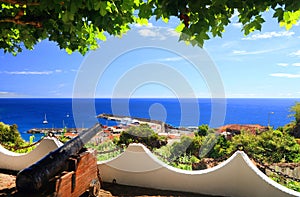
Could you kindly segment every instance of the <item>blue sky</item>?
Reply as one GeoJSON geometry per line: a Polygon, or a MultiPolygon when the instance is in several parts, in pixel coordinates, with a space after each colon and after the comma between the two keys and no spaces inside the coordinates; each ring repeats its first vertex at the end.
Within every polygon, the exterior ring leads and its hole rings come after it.
{"type": "Polygon", "coordinates": [[[267,22],[263,24],[262,32],[256,31],[245,37],[242,32],[236,16],[232,18],[232,22],[226,29],[222,38],[213,38],[205,42],[204,49],[188,46],[182,42],[178,43],[178,36],[173,30],[179,22],[173,19],[167,24],[160,21],[151,20],[147,28],[133,25],[131,31],[121,38],[108,38],[97,51],[93,51],[84,56],[77,53],[69,55],[63,50],[59,49],[56,44],[48,41],[43,41],[36,45],[33,51],[26,50],[15,57],[0,50],[0,97],[60,98],[79,97],[200,97],[223,96],[227,98],[300,98],[300,43],[300,33],[298,24],[288,31],[279,26],[276,19],[271,18],[272,13],[265,13],[265,18],[267,22]]]}

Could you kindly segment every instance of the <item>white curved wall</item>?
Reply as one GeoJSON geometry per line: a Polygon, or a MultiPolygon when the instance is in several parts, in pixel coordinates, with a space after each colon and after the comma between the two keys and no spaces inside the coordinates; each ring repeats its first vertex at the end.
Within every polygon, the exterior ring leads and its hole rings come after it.
{"type": "Polygon", "coordinates": [[[0,169],[12,170],[17,171],[21,170],[31,165],[39,160],[51,151],[56,149],[61,146],[62,146],[62,144],[58,139],[54,138],[46,137],[39,143],[35,149],[28,153],[24,154],[15,153],[10,151],[6,149],[0,145],[0,169]]]}
{"type": "Polygon", "coordinates": [[[195,171],[187,171],[178,169],[167,165],[159,160],[144,146],[140,144],[131,144],[124,153],[114,159],[103,162],[98,162],[98,166],[103,181],[108,182],[112,182],[114,178],[117,183],[126,185],[137,186],[166,190],[192,192],[194,193],[214,195],[240,197],[266,197],[270,196],[275,197],[300,196],[300,193],[286,188],[273,181],[264,174],[255,166],[244,152],[238,151],[226,161],[219,165],[210,169],[195,171]]]}

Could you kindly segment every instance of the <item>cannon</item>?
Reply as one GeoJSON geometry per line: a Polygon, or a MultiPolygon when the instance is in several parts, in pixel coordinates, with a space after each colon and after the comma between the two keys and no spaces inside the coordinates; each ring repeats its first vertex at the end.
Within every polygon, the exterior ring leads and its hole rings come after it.
{"type": "MultiPolygon", "coordinates": [[[[41,159],[34,164],[24,169],[17,174],[16,181],[16,185],[18,192],[27,193],[40,193],[45,190],[49,187],[49,183],[51,179],[52,179],[60,173],[66,170],[68,162],[72,156],[78,154],[83,147],[92,137],[96,135],[99,130],[103,127],[99,124],[93,125],[93,127],[81,132],[78,136],[72,139],[67,142],[62,146],[55,150],[51,152],[41,159]]],[[[95,169],[97,166],[95,163],[95,169]]]]}

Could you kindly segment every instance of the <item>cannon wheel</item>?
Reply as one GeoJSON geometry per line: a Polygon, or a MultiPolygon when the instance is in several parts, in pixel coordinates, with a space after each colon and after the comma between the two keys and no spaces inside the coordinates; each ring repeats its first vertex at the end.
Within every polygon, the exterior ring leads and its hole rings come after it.
{"type": "Polygon", "coordinates": [[[100,180],[95,179],[90,183],[89,190],[89,196],[93,197],[97,197],[98,196],[100,191],[101,185],[99,181],[100,180]]]}

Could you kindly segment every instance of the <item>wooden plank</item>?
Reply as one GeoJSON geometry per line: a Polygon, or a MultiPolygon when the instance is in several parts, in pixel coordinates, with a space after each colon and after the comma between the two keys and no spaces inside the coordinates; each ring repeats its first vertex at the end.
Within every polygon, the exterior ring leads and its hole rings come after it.
{"type": "Polygon", "coordinates": [[[76,172],[72,171],[64,175],[59,178],[56,182],[56,193],[57,197],[68,197],[71,192],[72,184],[72,175],[76,172]]]}
{"type": "Polygon", "coordinates": [[[75,173],[76,173],[76,186],[74,191],[73,191],[71,196],[73,197],[78,196],[82,194],[88,189],[90,184],[92,181],[93,180],[98,178],[97,175],[97,161],[93,151],[88,153],[90,154],[86,154],[80,155],[80,159],[78,163],[78,167],[75,173]]]}
{"type": "Polygon", "coordinates": [[[81,195],[89,189],[90,183],[94,180],[98,180],[97,165],[97,161],[95,151],[85,151],[78,156],[76,163],[72,157],[69,161],[72,163],[71,166],[75,164],[76,166],[76,171],[66,172],[60,176],[61,177],[56,180],[56,193],[58,197],[77,197],[81,195]],[[72,183],[72,176],[75,176],[75,183],[74,183],[74,179],[72,183]],[[72,184],[76,184],[75,185],[74,189],[72,192],[72,184]]]}

